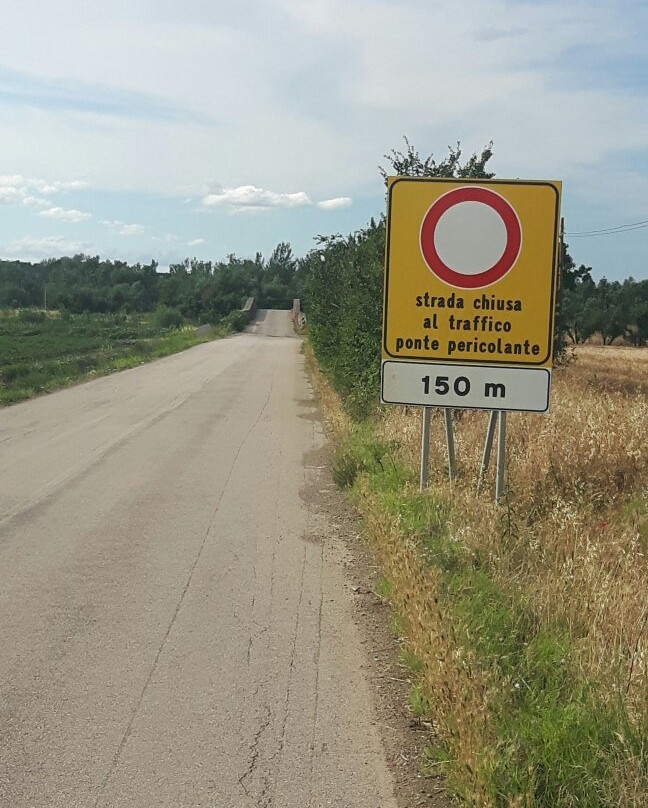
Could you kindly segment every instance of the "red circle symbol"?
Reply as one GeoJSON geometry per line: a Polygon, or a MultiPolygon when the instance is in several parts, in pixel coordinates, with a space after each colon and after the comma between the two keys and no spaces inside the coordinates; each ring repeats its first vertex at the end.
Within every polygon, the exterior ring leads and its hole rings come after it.
{"type": "MultiPolygon", "coordinates": [[[[509,202],[499,194],[487,188],[478,186],[463,186],[446,192],[434,202],[423,217],[420,233],[420,248],[425,262],[434,275],[451,286],[469,289],[483,288],[496,282],[509,272],[519,257],[522,241],[522,228],[516,212],[509,202]],[[467,228],[452,231],[452,236],[459,248],[468,245],[474,255],[479,255],[481,241],[489,234],[482,229],[493,222],[504,232],[503,249],[498,250],[494,262],[481,269],[467,269],[452,264],[445,252],[443,258],[439,253],[439,224],[444,214],[457,214],[476,206],[464,206],[464,203],[477,203],[488,208],[486,219],[480,213],[482,230],[470,226],[471,218],[466,216],[467,228]]],[[[491,259],[486,258],[487,265],[491,259]]]]}

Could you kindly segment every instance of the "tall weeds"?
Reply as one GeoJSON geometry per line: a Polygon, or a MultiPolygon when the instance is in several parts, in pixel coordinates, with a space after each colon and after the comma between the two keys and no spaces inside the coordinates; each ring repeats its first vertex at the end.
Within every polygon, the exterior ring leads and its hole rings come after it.
{"type": "Polygon", "coordinates": [[[390,596],[420,667],[419,698],[442,739],[442,748],[428,752],[446,771],[450,790],[465,806],[555,808],[648,805],[648,608],[648,407],[644,387],[648,374],[648,351],[588,348],[554,374],[553,406],[549,416],[515,413],[508,418],[509,458],[506,497],[497,507],[487,484],[479,498],[475,490],[487,420],[486,413],[464,411],[455,415],[458,479],[451,486],[446,478],[444,433],[440,413],[432,428],[431,488],[421,495],[416,484],[420,442],[420,410],[402,408],[382,409],[371,430],[351,427],[328,391],[328,410],[335,411],[342,448],[339,456],[355,469],[349,485],[390,585],[390,596]]]}

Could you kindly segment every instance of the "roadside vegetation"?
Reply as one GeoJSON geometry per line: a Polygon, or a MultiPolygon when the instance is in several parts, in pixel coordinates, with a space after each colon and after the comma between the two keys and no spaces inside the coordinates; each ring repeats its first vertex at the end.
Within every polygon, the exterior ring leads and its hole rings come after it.
{"type": "Polygon", "coordinates": [[[199,343],[228,333],[240,325],[237,311],[207,336],[197,336],[193,326],[182,327],[182,319],[174,309],[162,307],[152,314],[73,314],[26,309],[0,312],[0,404],[11,404],[73,383],[127,368],[188,348],[199,343]]]}
{"type": "Polygon", "coordinates": [[[294,297],[298,297],[303,273],[288,244],[280,243],[266,261],[259,253],[251,260],[230,255],[226,261],[214,262],[191,259],[170,266],[168,273],[159,273],[156,262],[146,265],[101,260],[96,256],[78,255],[32,263],[0,260],[0,404],[11,404],[83,379],[131,367],[244,328],[247,322],[241,310],[247,298],[253,297],[258,308],[291,308],[294,297]],[[195,334],[196,326],[207,324],[213,326],[210,334],[195,334]]]}
{"type": "MultiPolygon", "coordinates": [[[[377,590],[393,607],[405,666],[410,667],[412,713],[433,727],[420,764],[429,776],[445,775],[448,792],[458,804],[478,808],[604,808],[648,806],[648,675],[648,348],[635,347],[646,343],[648,281],[594,285],[587,267],[576,267],[565,249],[561,263],[563,287],[551,412],[546,415],[511,413],[508,420],[508,467],[505,496],[499,505],[494,504],[492,472],[478,497],[476,487],[488,416],[482,412],[454,412],[458,477],[448,482],[442,413],[436,412],[432,427],[429,488],[421,493],[418,484],[421,419],[419,408],[378,407],[383,224],[372,222],[367,229],[343,238],[320,239],[319,251],[312,255],[306,284],[313,371],[338,447],[332,475],[364,517],[364,531],[379,560],[384,578],[377,590]],[[579,345],[586,335],[607,343],[622,335],[628,347],[579,345]]],[[[391,153],[393,172],[432,177],[441,164],[421,160],[409,145],[405,154],[391,153]]],[[[470,167],[483,172],[488,150],[461,166],[457,157],[442,167],[448,176],[471,176],[470,167]]]]}
{"type": "Polygon", "coordinates": [[[440,412],[432,426],[430,489],[419,492],[420,411],[401,407],[380,409],[370,421],[353,422],[324,376],[318,381],[339,445],[333,476],[363,515],[365,532],[381,564],[386,581],[382,593],[394,607],[402,635],[403,659],[415,680],[411,698],[413,712],[435,726],[421,764],[429,775],[445,773],[450,793],[464,806],[546,808],[648,805],[648,603],[648,453],[646,449],[648,350],[582,347],[566,367],[557,371],[550,415],[516,414],[509,416],[509,463],[507,495],[500,507],[493,503],[492,478],[479,498],[475,491],[487,420],[485,413],[465,411],[456,418],[458,478],[452,485],[447,481],[444,434],[440,412]]]}

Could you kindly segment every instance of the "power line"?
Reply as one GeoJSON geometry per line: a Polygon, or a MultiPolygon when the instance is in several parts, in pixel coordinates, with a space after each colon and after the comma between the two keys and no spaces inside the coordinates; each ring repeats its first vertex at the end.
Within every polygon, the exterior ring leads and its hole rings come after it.
{"type": "Polygon", "coordinates": [[[589,231],[584,231],[569,233],[565,233],[565,236],[571,237],[585,237],[614,234],[628,232],[648,227],[648,220],[638,222],[625,224],[614,227],[589,231]]]}

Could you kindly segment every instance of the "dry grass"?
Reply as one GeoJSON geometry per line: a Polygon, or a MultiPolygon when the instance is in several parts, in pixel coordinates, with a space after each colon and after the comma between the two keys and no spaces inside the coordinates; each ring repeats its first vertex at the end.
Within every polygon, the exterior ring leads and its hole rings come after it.
{"type": "MultiPolygon", "coordinates": [[[[508,479],[515,515],[516,539],[502,554],[500,511],[485,494],[478,500],[474,495],[487,421],[487,414],[463,412],[456,418],[457,458],[462,477],[454,487],[445,482],[445,442],[440,417],[433,432],[431,460],[437,486],[453,504],[452,530],[467,546],[486,555],[503,586],[514,585],[524,591],[540,616],[564,617],[578,639],[585,668],[596,677],[629,684],[633,698],[645,699],[648,632],[644,631],[648,609],[648,530],[646,513],[648,493],[648,401],[643,391],[648,379],[648,350],[620,348],[580,347],[577,360],[555,373],[551,412],[547,415],[515,413],[508,418],[509,462],[508,479]]],[[[419,458],[420,413],[394,408],[383,416],[380,431],[386,439],[398,439],[402,458],[414,467],[419,458]]]]}
{"type": "MultiPolygon", "coordinates": [[[[630,743],[648,724],[648,349],[580,346],[569,364],[555,372],[551,414],[510,414],[508,430],[509,449],[508,494],[504,505],[494,505],[492,469],[481,498],[474,494],[487,422],[486,413],[456,412],[456,443],[459,478],[452,486],[447,482],[444,432],[440,413],[433,420],[431,454],[431,488],[422,500],[411,483],[373,483],[371,474],[360,475],[353,490],[385,573],[392,583],[392,600],[405,625],[409,646],[421,663],[421,687],[453,763],[448,769],[453,789],[470,806],[600,805],[633,806],[648,805],[646,755],[630,743]],[[514,725],[512,746],[498,738],[509,690],[521,686],[506,673],[506,663],[489,664],[488,632],[504,634],[519,622],[537,640],[533,664],[522,654],[522,663],[537,668],[566,665],[563,690],[566,700],[578,697],[580,682],[594,695],[581,698],[579,719],[584,733],[572,742],[589,745],[593,770],[602,782],[586,796],[570,795],[570,771],[551,773],[560,789],[547,798],[535,759],[527,760],[527,773],[517,782],[505,759],[525,729],[514,725]],[[451,554],[431,563],[422,550],[421,532],[414,521],[426,509],[443,508],[445,525],[440,547],[451,554]],[[605,727],[587,726],[592,703],[611,716],[627,716],[627,730],[613,727],[605,749],[595,747],[605,737],[605,727]],[[472,593],[462,600],[462,589],[473,564],[489,581],[483,603],[471,603],[472,593]],[[455,555],[469,571],[461,585],[451,569],[455,555]],[[481,624],[469,610],[492,610],[481,624]],[[556,650],[565,647],[566,662],[556,650]]],[[[373,429],[379,441],[395,449],[396,461],[416,475],[420,448],[420,410],[390,407],[382,412],[373,429]]],[[[321,378],[317,384],[339,440],[347,440],[352,430],[335,395],[321,378]]],[[[569,728],[557,727],[565,746],[551,765],[559,769],[570,748],[569,728]]],[[[540,732],[551,733],[553,717],[540,732]]]]}
{"type": "MultiPolygon", "coordinates": [[[[530,609],[537,629],[563,624],[568,627],[574,670],[581,681],[596,682],[603,701],[622,701],[638,727],[648,719],[648,400],[648,350],[582,346],[568,366],[555,372],[551,414],[544,416],[518,413],[509,416],[509,498],[505,508],[494,506],[491,494],[476,498],[475,488],[487,422],[486,413],[456,413],[456,441],[460,478],[452,487],[446,480],[444,435],[440,414],[433,430],[431,462],[435,493],[451,504],[450,535],[468,551],[486,561],[490,576],[504,592],[513,592],[530,609]]],[[[398,441],[401,460],[415,469],[419,456],[420,412],[398,408],[384,413],[378,432],[385,440],[398,441]]],[[[618,783],[612,790],[619,805],[647,805],[645,774],[630,754],[617,768],[618,783]]]]}
{"type": "Polygon", "coordinates": [[[445,613],[439,597],[440,585],[438,574],[423,563],[416,545],[393,517],[376,507],[370,492],[361,484],[358,504],[366,515],[367,533],[384,574],[390,583],[390,598],[392,606],[401,617],[407,646],[416,659],[423,661],[420,674],[420,686],[428,701],[427,708],[455,764],[444,769],[453,792],[470,798],[475,808],[488,808],[492,803],[481,773],[483,769],[492,767],[496,749],[496,734],[488,713],[488,680],[454,634],[452,621],[445,613]]]}
{"type": "Polygon", "coordinates": [[[629,347],[580,345],[569,348],[571,360],[568,366],[569,374],[573,379],[580,378],[595,389],[633,393],[648,393],[648,348],[633,348],[629,347]]]}

